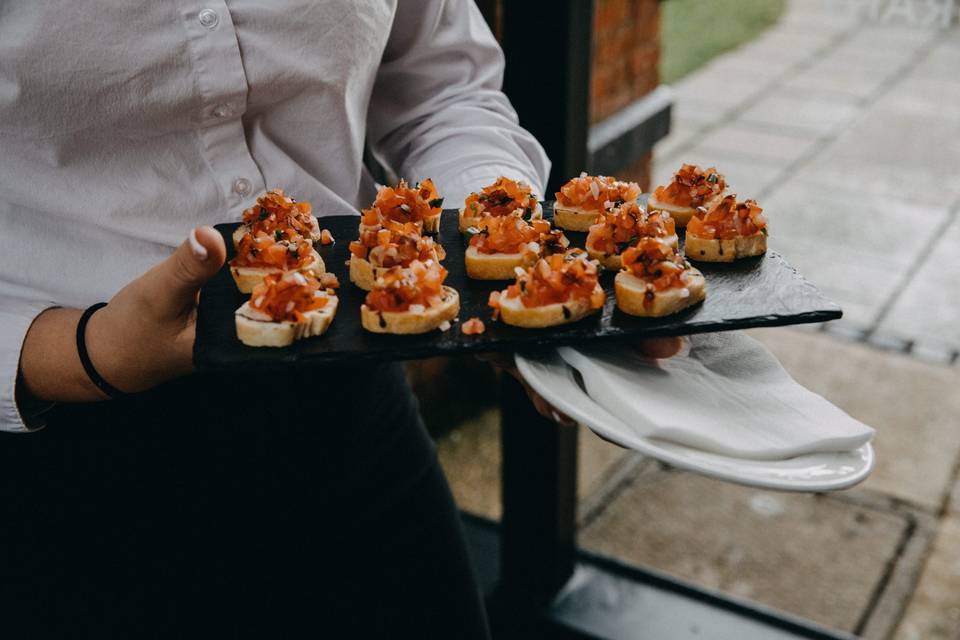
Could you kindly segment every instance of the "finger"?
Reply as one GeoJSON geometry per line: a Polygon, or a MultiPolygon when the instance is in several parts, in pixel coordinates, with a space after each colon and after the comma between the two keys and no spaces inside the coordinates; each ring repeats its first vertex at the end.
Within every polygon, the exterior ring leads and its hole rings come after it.
{"type": "Polygon", "coordinates": [[[679,337],[663,337],[659,338],[650,338],[639,341],[635,344],[635,348],[643,355],[650,358],[669,358],[679,353],[683,345],[683,340],[679,337]]]}
{"type": "Polygon", "coordinates": [[[576,424],[576,421],[558,410],[541,396],[521,377],[515,368],[512,372],[508,370],[508,372],[519,380],[526,392],[534,407],[540,415],[562,425],[571,426],[576,424]]]}
{"type": "Polygon", "coordinates": [[[198,290],[218,271],[223,264],[226,256],[226,249],[221,234],[211,227],[199,227],[192,230],[186,239],[169,258],[155,267],[148,275],[155,289],[155,295],[159,296],[157,302],[168,311],[175,314],[195,304],[198,290]]]}

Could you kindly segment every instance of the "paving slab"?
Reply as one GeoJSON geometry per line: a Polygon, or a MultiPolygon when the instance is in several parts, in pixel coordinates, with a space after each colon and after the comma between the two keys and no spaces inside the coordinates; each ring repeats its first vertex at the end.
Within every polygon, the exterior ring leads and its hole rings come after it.
{"type": "Polygon", "coordinates": [[[931,29],[877,25],[868,25],[860,28],[830,52],[831,58],[846,60],[856,65],[869,66],[876,65],[888,67],[900,66],[918,51],[939,38],[939,32],[931,29]]]}
{"type": "Polygon", "coordinates": [[[675,101],[672,107],[671,116],[673,120],[686,126],[702,126],[713,123],[723,118],[727,112],[727,108],[705,101],[689,99],[675,101]]]}
{"type": "Polygon", "coordinates": [[[721,78],[747,75],[756,79],[773,81],[783,77],[786,71],[795,65],[777,60],[768,60],[752,55],[745,55],[737,51],[735,51],[713,59],[702,68],[702,73],[721,78]]]}
{"type": "Polygon", "coordinates": [[[741,46],[729,55],[737,55],[746,58],[757,58],[762,59],[771,64],[779,64],[785,67],[790,67],[801,61],[806,59],[815,54],[831,42],[831,34],[824,32],[809,32],[800,34],[795,32],[780,32],[774,29],[766,32],[754,40],[741,46]]]}
{"type": "Polygon", "coordinates": [[[462,510],[499,521],[502,512],[501,495],[501,464],[499,411],[494,408],[464,423],[438,440],[437,445],[439,458],[457,504],[462,510]]]}
{"type": "MultiPolygon", "coordinates": [[[[798,239],[821,246],[817,257],[824,259],[831,255],[852,252],[858,257],[869,257],[877,266],[888,265],[883,280],[890,281],[897,271],[888,266],[905,268],[914,264],[937,235],[937,230],[948,218],[948,208],[927,206],[905,199],[894,198],[850,188],[825,190],[815,182],[798,178],[779,186],[760,204],[765,207],[771,221],[771,244],[776,239],[798,239]]],[[[870,286],[868,282],[852,282],[855,287],[870,286]]]]}
{"type": "Polygon", "coordinates": [[[742,123],[734,122],[714,130],[700,140],[698,147],[705,152],[726,155],[770,164],[777,167],[784,167],[811,151],[818,140],[814,135],[789,135],[756,129],[742,123]]]}
{"type": "Polygon", "coordinates": [[[860,99],[864,99],[876,93],[885,82],[894,75],[894,70],[878,66],[866,67],[851,64],[847,61],[827,58],[819,61],[792,74],[784,80],[782,87],[793,90],[811,92],[821,95],[832,94],[860,99]]]}
{"type": "Polygon", "coordinates": [[[950,502],[947,506],[947,514],[953,516],[960,517],[960,474],[957,474],[956,478],[953,484],[953,489],[950,493],[950,502]]]}
{"type": "Polygon", "coordinates": [[[816,159],[801,170],[800,177],[821,184],[828,189],[844,189],[854,185],[865,192],[941,207],[951,205],[960,195],[960,180],[956,179],[955,163],[960,154],[960,121],[902,113],[895,109],[875,106],[855,125],[837,138],[816,159]]]}
{"type": "Polygon", "coordinates": [[[770,249],[779,253],[806,278],[817,286],[825,296],[841,305],[844,315],[839,322],[850,328],[855,328],[863,332],[874,327],[885,304],[895,295],[906,274],[893,272],[889,262],[874,254],[862,253],[855,248],[846,248],[838,251],[835,246],[810,238],[807,234],[791,234],[785,230],[789,225],[787,217],[781,214],[789,209],[779,207],[778,200],[767,198],[761,202],[771,219],[770,249]]]}
{"type": "Polygon", "coordinates": [[[788,611],[838,629],[853,630],[871,602],[871,595],[882,582],[886,563],[892,559],[907,530],[907,522],[901,517],[821,496],[775,493],[736,486],[685,473],[664,472],[656,480],[628,485],[579,536],[583,546],[633,563],[654,567],[713,589],[718,589],[788,611]]]}
{"type": "Polygon", "coordinates": [[[775,90],[740,113],[738,118],[741,122],[766,125],[778,131],[817,135],[823,137],[835,132],[852,121],[861,109],[844,97],[830,99],[824,96],[813,96],[804,92],[781,88],[775,90]]]}
{"type": "Polygon", "coordinates": [[[787,4],[787,8],[779,24],[779,28],[804,29],[819,32],[839,33],[851,30],[858,25],[858,21],[854,20],[854,16],[842,2],[815,0],[793,0],[787,4]]]}
{"type": "Polygon", "coordinates": [[[670,129],[670,133],[662,139],[654,146],[653,153],[653,158],[663,157],[674,154],[680,149],[685,148],[697,142],[701,137],[700,133],[706,125],[700,122],[678,120],[672,118],[670,129]]]}
{"type": "Polygon", "coordinates": [[[946,232],[938,240],[918,271],[911,279],[880,325],[878,330],[904,337],[922,339],[928,337],[947,343],[956,349],[960,349],[960,279],[960,217],[952,222],[946,232]]]}
{"type": "Polygon", "coordinates": [[[723,113],[733,107],[741,104],[762,92],[770,85],[769,79],[752,76],[748,74],[706,74],[701,72],[688,77],[672,86],[676,105],[689,101],[714,106],[718,113],[723,113]]]}
{"type": "Polygon", "coordinates": [[[949,515],[960,517],[960,474],[958,474],[955,480],[951,493],[947,511],[949,515]]]}
{"type": "Polygon", "coordinates": [[[941,524],[931,554],[928,558],[916,589],[905,614],[894,636],[896,640],[957,640],[960,636],[960,515],[954,514],[944,519],[941,524]]]}
{"type": "Polygon", "coordinates": [[[875,104],[859,120],[830,143],[818,157],[800,170],[797,177],[820,184],[824,190],[855,188],[864,192],[938,207],[949,206],[960,197],[960,181],[956,176],[956,162],[960,155],[960,120],[951,118],[935,118],[928,115],[905,113],[896,108],[875,104]]]}
{"type": "Polygon", "coordinates": [[[765,343],[799,383],[822,395],[854,417],[878,430],[874,443],[876,454],[876,468],[862,486],[877,493],[893,497],[935,514],[943,507],[954,480],[954,470],[960,458],[960,394],[955,392],[960,380],[959,368],[925,364],[902,354],[876,350],[864,345],[845,342],[827,334],[800,332],[782,328],[754,330],[748,333],[765,343]]]}
{"type": "MultiPolygon", "coordinates": [[[[886,95],[877,103],[879,107],[900,113],[908,116],[948,122],[960,120],[960,111],[957,107],[960,102],[960,82],[954,83],[932,78],[909,77],[897,85],[897,90],[886,95]]],[[[960,70],[955,74],[960,76],[960,70]]]]}
{"type": "MultiPolygon", "coordinates": [[[[502,515],[501,487],[500,415],[498,409],[493,409],[472,420],[466,422],[439,440],[437,444],[439,457],[458,505],[463,510],[496,520],[502,515]]],[[[578,498],[583,500],[601,488],[629,452],[600,438],[584,427],[580,427],[578,435],[578,498]]]]}

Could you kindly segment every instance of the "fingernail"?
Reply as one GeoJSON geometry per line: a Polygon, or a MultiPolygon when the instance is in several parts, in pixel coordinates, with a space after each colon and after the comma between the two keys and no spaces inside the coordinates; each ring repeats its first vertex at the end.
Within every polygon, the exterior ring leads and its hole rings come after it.
{"type": "Polygon", "coordinates": [[[207,249],[200,243],[196,236],[196,229],[192,229],[188,237],[188,241],[193,254],[198,260],[204,261],[207,259],[208,255],[207,249]]]}

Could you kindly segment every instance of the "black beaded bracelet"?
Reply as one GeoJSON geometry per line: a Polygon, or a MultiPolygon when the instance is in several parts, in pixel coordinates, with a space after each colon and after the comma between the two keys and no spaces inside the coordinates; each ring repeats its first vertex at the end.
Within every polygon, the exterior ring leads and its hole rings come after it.
{"type": "Polygon", "coordinates": [[[78,352],[82,366],[90,379],[102,392],[111,398],[116,398],[128,395],[117,389],[104,380],[96,370],[93,365],[88,354],[85,339],[85,332],[87,324],[91,316],[98,310],[106,306],[107,302],[100,302],[89,307],[85,310],[80,319],[77,326],[76,340],[78,352]]]}

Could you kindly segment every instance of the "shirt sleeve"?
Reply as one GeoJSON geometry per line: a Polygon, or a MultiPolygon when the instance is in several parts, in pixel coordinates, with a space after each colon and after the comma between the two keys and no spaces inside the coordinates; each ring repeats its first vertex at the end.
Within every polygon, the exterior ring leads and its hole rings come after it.
{"type": "Polygon", "coordinates": [[[505,62],[502,51],[473,0],[400,0],[390,37],[376,79],[368,115],[368,142],[375,155],[401,176],[413,181],[431,177],[451,207],[471,192],[503,175],[527,181],[542,198],[551,163],[537,140],[519,125],[516,113],[501,89],[505,62]]]}
{"type": "Polygon", "coordinates": [[[25,336],[35,318],[43,311],[57,305],[47,302],[25,301],[14,298],[0,297],[0,431],[20,432],[31,431],[43,426],[35,419],[48,405],[41,406],[35,415],[29,415],[21,410],[17,403],[16,394],[20,355],[25,336]]]}

